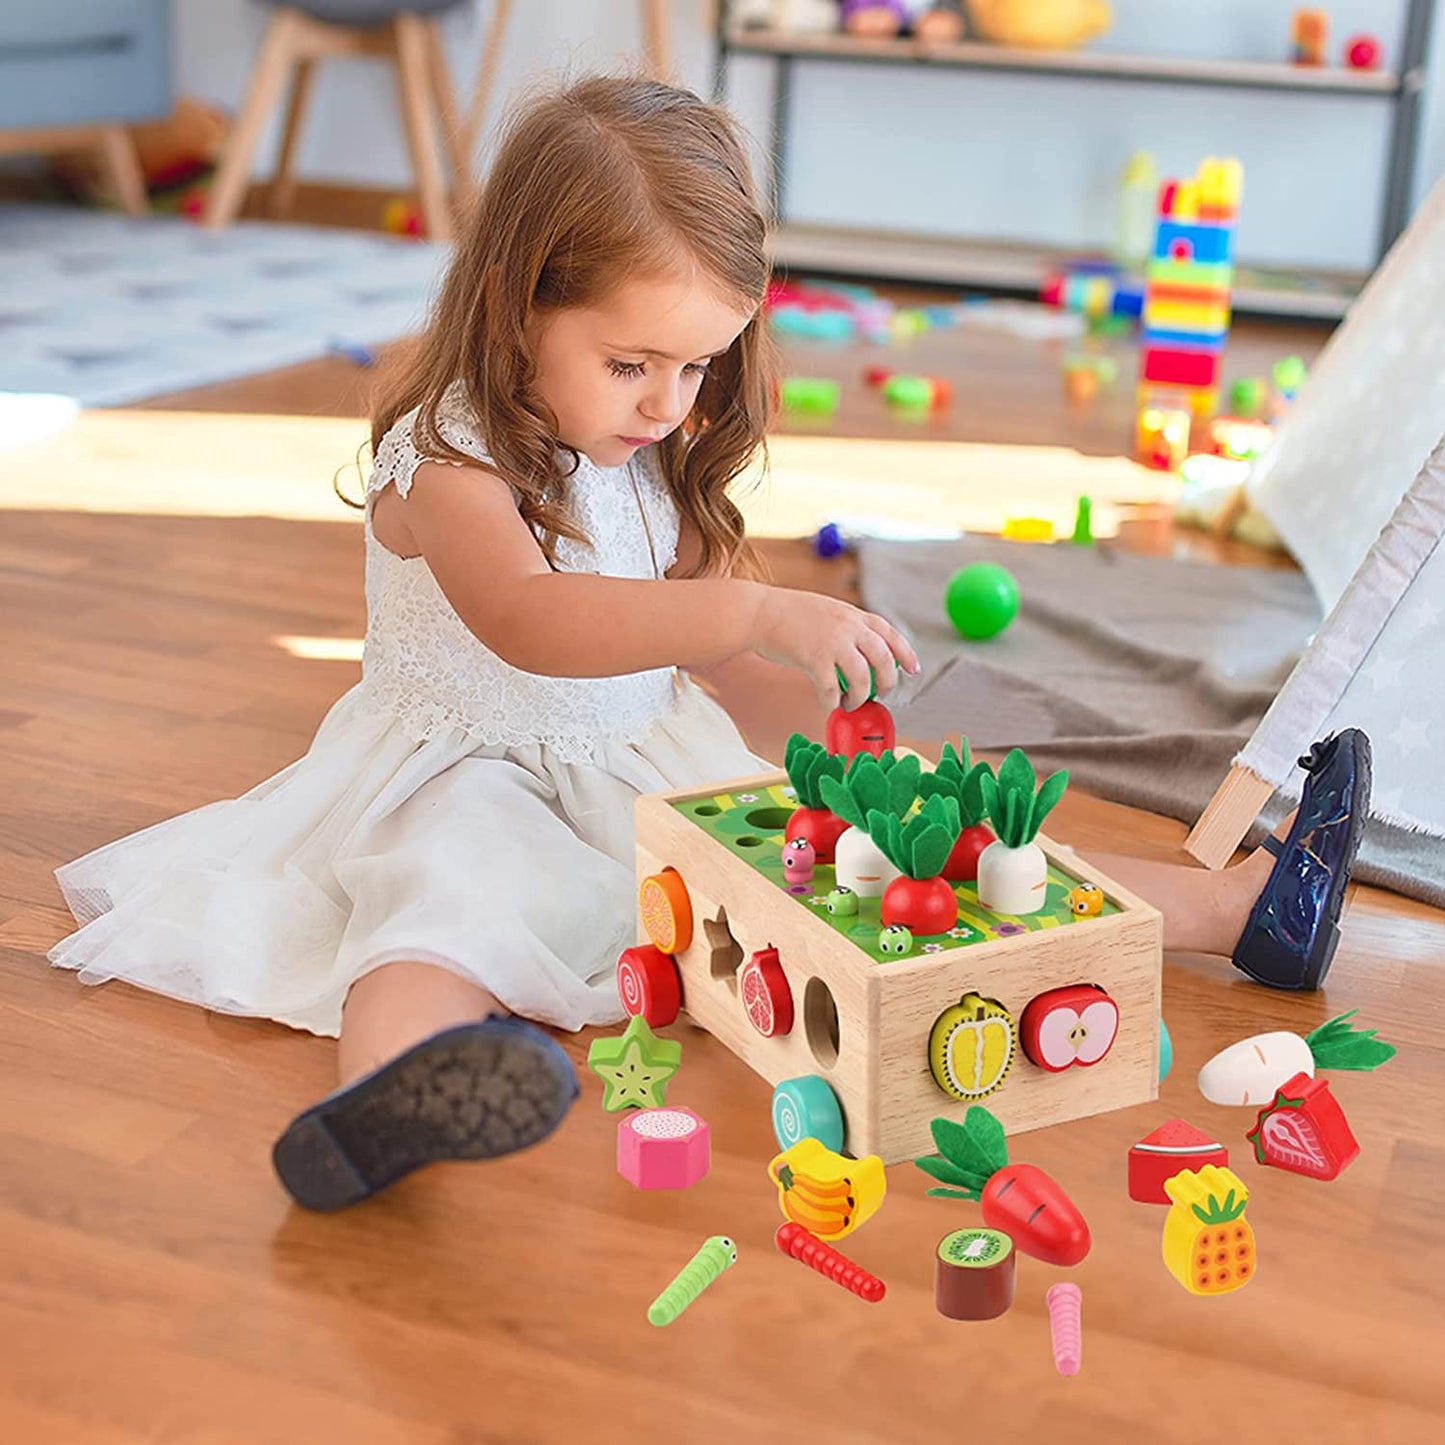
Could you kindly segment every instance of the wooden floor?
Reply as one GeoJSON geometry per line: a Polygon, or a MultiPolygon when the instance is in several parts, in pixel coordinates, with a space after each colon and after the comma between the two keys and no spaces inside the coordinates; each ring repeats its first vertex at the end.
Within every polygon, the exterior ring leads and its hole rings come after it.
{"type": "MultiPolygon", "coordinates": [[[[1379,892],[1357,895],[1326,995],[1296,998],[1253,987],[1217,959],[1168,960],[1164,1001],[1178,1060],[1158,1103],[1018,1138],[1014,1151],[1059,1178],[1090,1219],[1096,1245],[1083,1265],[1084,1367],[1078,1379],[1060,1380],[1051,1363],[1043,1293],[1060,1274],[1024,1259],[1013,1311],[992,1324],[951,1324],[933,1311],[931,1250],[946,1230],[977,1219],[976,1207],[926,1198],[918,1170],[893,1168],[887,1207],[849,1246],[889,1287],[883,1303],[868,1307],[775,1253],[768,1087],[705,1035],[683,1027],[684,1063],[670,1096],[712,1122],[713,1174],[686,1196],[637,1193],[614,1172],[614,1130],[593,1075],[555,1142],[492,1166],[440,1166],[342,1217],[316,1217],[288,1207],[267,1155],[278,1128],[332,1083],[333,1045],[271,1024],[217,1016],[115,985],[92,990],[45,966],[44,952],[69,926],[50,872],[58,862],[166,816],[243,790],[299,755],[328,705],[358,676],[355,661],[278,639],[355,639],[363,624],[360,531],[327,521],[70,511],[65,493],[96,480],[56,471],[54,508],[0,512],[0,1305],[0,1440],[13,1442],[316,1442],[481,1445],[645,1439],[875,1445],[968,1437],[1007,1441],[1435,1441],[1445,1437],[1440,1206],[1445,1168],[1445,917],[1379,892]],[[1204,1104],[1192,1083],[1199,1063],[1222,1044],[1267,1027],[1304,1030],[1353,1007],[1402,1051],[1382,1074],[1331,1078],[1364,1149],[1342,1180],[1325,1186],[1253,1166],[1243,1136],[1253,1117],[1204,1104]],[[1124,1185],[1127,1146],[1176,1114],[1218,1134],[1251,1187],[1260,1278],[1238,1296],[1197,1300],[1175,1285],[1158,1257],[1164,1210],[1128,1202],[1124,1185]],[[735,1236],[742,1259],[670,1330],[650,1327],[645,1307],[707,1235],[735,1236]]],[[[953,376],[960,397],[942,435],[1118,450],[1127,429],[1126,397],[1074,414],[1060,400],[1056,349],[953,333],[913,359],[953,376]]],[[[167,402],[210,409],[356,414],[362,375],[329,361],[167,402]]],[[[1081,847],[1180,859],[1181,825],[1071,795],[1050,830],[1081,847]]],[[[785,733],[821,723],[803,695],[726,698],[756,748],[775,753],[785,733]]],[[[848,566],[813,562],[805,544],[768,544],[780,580],[848,593],[848,566]]],[[[838,430],[896,431],[855,389],[838,430]]],[[[862,357],[848,351],[793,358],[793,367],[856,377],[862,357]]],[[[1156,515],[1127,529],[1132,544],[1166,550],[1178,542],[1156,515]]],[[[1264,333],[1239,338],[1235,356],[1280,354],[1297,340],[1264,333]]],[[[579,1061],[590,1039],[564,1041],[579,1061]]]]}

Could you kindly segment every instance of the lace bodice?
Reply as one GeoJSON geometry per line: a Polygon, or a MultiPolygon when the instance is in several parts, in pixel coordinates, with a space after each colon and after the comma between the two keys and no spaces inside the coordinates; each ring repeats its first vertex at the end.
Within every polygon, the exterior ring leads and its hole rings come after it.
{"type": "MultiPolygon", "coordinates": [[[[506,663],[470,632],[448,602],[423,558],[402,559],[375,539],[369,503],[388,484],[406,496],[418,465],[429,459],[417,450],[413,433],[416,411],[399,418],[379,443],[367,488],[366,551],[367,634],[364,648],[362,692],[372,704],[396,714],[420,740],[445,727],[461,727],[483,744],[545,743],[567,762],[589,762],[601,738],[635,743],[675,701],[675,671],[662,669],[606,678],[557,678],[526,673],[506,663]]],[[[559,538],[555,557],[560,570],[645,579],[663,575],[675,560],[679,522],[677,509],[646,449],[623,467],[602,470],[583,456],[569,484],[573,514],[592,545],[559,538]]],[[[439,412],[439,431],[448,443],[483,462],[489,457],[463,397],[454,389],[439,412]]]]}

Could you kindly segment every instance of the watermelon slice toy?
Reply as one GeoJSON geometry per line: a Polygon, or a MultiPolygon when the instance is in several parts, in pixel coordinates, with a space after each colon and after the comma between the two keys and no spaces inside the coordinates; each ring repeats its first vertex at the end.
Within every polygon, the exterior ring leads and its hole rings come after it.
{"type": "Polygon", "coordinates": [[[1167,1122],[1130,1148],[1128,1159],[1128,1190],[1130,1198],[1139,1202],[1169,1205],[1171,1201],[1164,1188],[1165,1182],[1184,1170],[1199,1171],[1209,1164],[1223,1169],[1228,1166],[1228,1149],[1185,1121],[1176,1119],[1167,1122]]]}

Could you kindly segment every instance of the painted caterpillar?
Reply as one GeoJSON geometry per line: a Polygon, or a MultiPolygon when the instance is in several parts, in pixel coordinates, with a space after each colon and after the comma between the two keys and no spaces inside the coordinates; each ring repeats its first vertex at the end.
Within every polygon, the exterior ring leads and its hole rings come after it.
{"type": "Polygon", "coordinates": [[[780,1251],[801,1262],[868,1302],[876,1302],[882,1299],[886,1288],[883,1282],[867,1272],[835,1248],[820,1240],[801,1225],[789,1222],[780,1226],[775,1234],[775,1243],[780,1251]]]}
{"type": "Polygon", "coordinates": [[[737,1261],[737,1246],[727,1236],[713,1236],[707,1239],[692,1258],[649,1307],[648,1320],[656,1326],[665,1326],[676,1320],[714,1280],[737,1261]]]}

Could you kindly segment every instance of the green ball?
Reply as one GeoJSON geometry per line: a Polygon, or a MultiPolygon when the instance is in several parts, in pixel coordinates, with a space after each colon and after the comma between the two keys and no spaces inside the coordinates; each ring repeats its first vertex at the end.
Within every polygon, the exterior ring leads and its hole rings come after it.
{"type": "Polygon", "coordinates": [[[999,564],[980,562],[966,566],[953,575],[948,584],[944,600],[945,610],[952,624],[961,636],[969,640],[984,640],[994,637],[1007,628],[1017,615],[1020,599],[1016,581],[1010,572],[999,564]]]}

